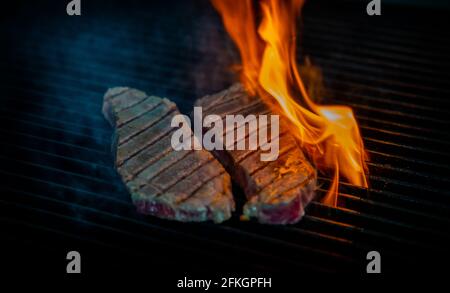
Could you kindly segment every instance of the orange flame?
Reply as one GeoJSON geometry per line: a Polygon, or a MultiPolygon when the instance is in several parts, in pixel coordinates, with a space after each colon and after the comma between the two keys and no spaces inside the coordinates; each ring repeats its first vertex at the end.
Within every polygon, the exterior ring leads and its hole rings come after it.
{"type": "Polygon", "coordinates": [[[241,81],[250,94],[257,94],[276,110],[286,117],[294,128],[293,133],[307,151],[317,168],[323,172],[334,170],[334,179],[328,192],[323,201],[327,204],[336,206],[340,174],[352,184],[364,187],[368,186],[365,171],[367,167],[365,162],[367,158],[360,132],[351,108],[345,106],[329,105],[318,105],[309,96],[299,73],[296,62],[296,19],[305,0],[262,0],[258,1],[261,12],[261,21],[257,29],[256,18],[252,0],[212,0],[213,4],[221,15],[227,31],[239,49],[242,61],[241,81]],[[297,102],[296,95],[300,103],[297,102]]]}

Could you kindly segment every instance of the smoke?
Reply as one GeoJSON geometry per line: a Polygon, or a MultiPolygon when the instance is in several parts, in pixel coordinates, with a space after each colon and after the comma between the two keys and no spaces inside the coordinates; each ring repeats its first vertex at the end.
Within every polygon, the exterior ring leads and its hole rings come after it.
{"type": "Polygon", "coordinates": [[[180,0],[176,9],[149,5],[144,12],[141,3],[138,10],[132,5],[127,6],[133,13],[124,12],[123,8],[112,6],[100,10],[84,9],[95,13],[86,13],[79,17],[60,16],[50,19],[32,18],[18,35],[11,57],[20,56],[15,62],[26,69],[16,90],[26,97],[23,102],[29,106],[22,114],[21,119],[33,120],[33,129],[26,129],[29,135],[20,144],[34,150],[25,154],[22,160],[38,164],[44,171],[36,173],[36,178],[41,178],[47,185],[47,190],[39,189],[36,193],[72,203],[72,216],[81,219],[87,217],[84,206],[121,214],[133,211],[128,194],[114,167],[111,152],[111,138],[113,131],[102,115],[103,95],[109,87],[124,86],[140,89],[149,94],[168,98],[177,104],[181,112],[189,113],[195,100],[203,95],[216,92],[228,86],[234,79],[228,64],[238,63],[235,50],[226,38],[219,18],[209,3],[203,2],[196,4],[180,0]]]}

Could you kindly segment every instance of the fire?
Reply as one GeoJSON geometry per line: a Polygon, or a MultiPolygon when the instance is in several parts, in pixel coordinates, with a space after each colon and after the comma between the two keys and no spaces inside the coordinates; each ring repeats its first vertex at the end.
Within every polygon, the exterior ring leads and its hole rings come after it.
{"type": "Polygon", "coordinates": [[[258,1],[261,14],[256,14],[253,5],[253,0],[212,0],[213,4],[222,17],[226,30],[239,49],[242,61],[242,67],[240,79],[250,94],[258,94],[275,111],[279,112],[287,118],[297,139],[307,151],[317,168],[323,173],[334,171],[334,180],[323,202],[327,204],[336,206],[339,180],[340,175],[351,183],[358,186],[367,187],[368,183],[365,174],[367,157],[357,123],[350,107],[334,105],[319,105],[309,96],[298,70],[296,60],[296,20],[305,0],[262,0],[258,1]],[[260,16],[261,20],[259,26],[255,23],[260,16]]]}

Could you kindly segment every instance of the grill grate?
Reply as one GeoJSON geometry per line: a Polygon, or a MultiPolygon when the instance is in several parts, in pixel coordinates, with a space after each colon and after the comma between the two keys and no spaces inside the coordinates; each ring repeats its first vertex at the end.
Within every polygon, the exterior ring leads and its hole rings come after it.
{"type": "MultiPolygon", "coordinates": [[[[227,69],[236,59],[236,53],[227,39],[218,17],[207,2],[190,3],[138,4],[131,0],[125,8],[116,3],[101,10],[92,3],[83,8],[90,12],[80,18],[64,16],[48,7],[49,18],[32,17],[21,23],[8,18],[4,27],[10,46],[3,49],[0,67],[4,73],[0,82],[2,107],[0,111],[0,171],[1,177],[0,222],[5,231],[5,238],[43,247],[65,248],[74,244],[96,252],[109,250],[131,261],[158,263],[169,267],[176,262],[177,268],[203,270],[206,266],[224,269],[281,271],[288,270],[331,271],[360,271],[368,250],[379,250],[387,261],[386,269],[406,268],[446,252],[450,238],[448,231],[450,206],[448,153],[449,101],[448,40],[435,23],[405,22],[404,9],[397,20],[387,17],[376,19],[362,15],[354,4],[325,10],[318,3],[306,6],[300,51],[323,69],[329,102],[348,105],[354,108],[371,160],[369,164],[370,190],[365,190],[343,183],[340,191],[338,208],[330,208],[316,201],[311,204],[304,219],[294,226],[278,227],[238,221],[236,217],[223,225],[175,223],[137,215],[121,182],[113,169],[109,152],[111,131],[101,114],[102,95],[108,87],[124,85],[141,89],[150,94],[170,97],[185,112],[189,112],[195,98],[223,89],[233,81],[227,69]]],[[[323,183],[320,193],[327,189],[330,179],[320,178],[323,183]]],[[[17,15],[27,15],[26,9],[18,9],[17,15]]],[[[418,13],[408,7],[409,18],[418,13]]]]}

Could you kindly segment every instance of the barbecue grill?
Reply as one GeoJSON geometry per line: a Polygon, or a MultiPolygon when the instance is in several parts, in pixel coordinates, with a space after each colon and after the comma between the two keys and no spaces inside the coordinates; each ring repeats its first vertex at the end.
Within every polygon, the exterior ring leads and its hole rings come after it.
{"type": "MultiPolygon", "coordinates": [[[[65,3],[16,4],[2,20],[3,45],[1,49],[0,166],[0,225],[6,249],[0,255],[4,260],[4,269],[34,270],[28,266],[30,259],[37,261],[33,265],[58,274],[65,273],[65,254],[71,250],[81,251],[85,274],[108,272],[181,271],[266,272],[351,272],[365,275],[368,251],[380,251],[383,272],[395,273],[440,271],[448,255],[450,214],[449,171],[449,133],[449,37],[445,21],[448,17],[448,10],[383,3],[382,16],[368,16],[365,11],[366,1],[336,3],[322,0],[307,3],[300,23],[299,62],[305,56],[322,69],[326,88],[325,102],[351,106],[355,112],[370,159],[368,177],[371,185],[367,190],[342,182],[336,209],[314,200],[307,208],[305,217],[295,225],[273,226],[241,221],[238,216],[220,225],[209,223],[178,223],[137,214],[126,190],[115,170],[110,152],[112,130],[101,114],[102,97],[107,88],[117,86],[135,87],[176,102],[182,112],[189,113],[196,98],[223,90],[235,81],[230,69],[238,56],[222,25],[219,17],[208,1],[165,1],[153,4],[134,1],[113,1],[106,5],[84,0],[82,17],[70,17],[65,14],[65,3]]],[[[319,194],[328,190],[330,179],[321,176],[319,194]]],[[[184,275],[174,273],[169,277],[181,279],[184,275]]],[[[237,201],[238,211],[244,202],[237,201]]]]}

